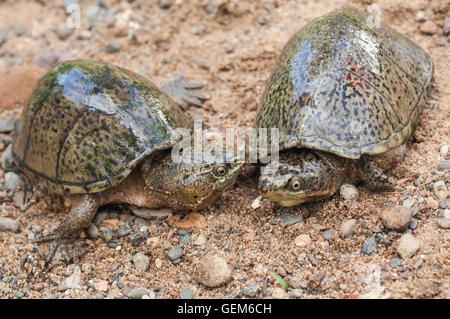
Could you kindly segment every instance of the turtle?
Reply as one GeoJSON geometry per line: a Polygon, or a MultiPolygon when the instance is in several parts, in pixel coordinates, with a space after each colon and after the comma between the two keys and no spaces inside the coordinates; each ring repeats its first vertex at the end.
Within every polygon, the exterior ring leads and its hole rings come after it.
{"type": "MultiPolygon", "coordinates": [[[[290,38],[283,49],[268,80],[259,106],[254,124],[256,128],[278,128],[278,159],[261,168],[258,189],[261,195],[282,206],[289,207],[330,197],[345,183],[364,183],[371,191],[393,190],[396,184],[395,179],[389,171],[405,152],[405,143],[417,126],[419,114],[426,103],[433,77],[434,67],[432,59],[419,45],[385,25],[375,26],[370,24],[365,13],[353,8],[343,8],[324,15],[307,24],[290,38]]],[[[267,142],[267,154],[275,147],[270,138],[267,142]]]]}
{"type": "MultiPolygon", "coordinates": [[[[41,78],[34,90],[16,128],[12,149],[14,163],[31,181],[48,192],[63,196],[71,208],[68,217],[53,231],[37,240],[37,242],[50,242],[50,250],[45,260],[48,264],[60,244],[70,242],[84,228],[88,227],[100,206],[113,203],[124,203],[147,208],[169,207],[181,211],[196,210],[206,207],[217,199],[221,193],[233,185],[241,169],[241,164],[231,159],[225,152],[213,154],[208,162],[193,161],[188,158],[191,154],[179,148],[177,155],[183,151],[177,162],[173,160],[172,151],[180,142],[182,137],[177,128],[192,129],[192,122],[180,105],[146,78],[129,70],[107,63],[79,60],[64,62],[56,66],[41,78]]],[[[176,85],[184,84],[176,77],[176,83],[169,85],[173,92],[176,85]]],[[[187,94],[178,94],[178,99],[187,94]]]]}

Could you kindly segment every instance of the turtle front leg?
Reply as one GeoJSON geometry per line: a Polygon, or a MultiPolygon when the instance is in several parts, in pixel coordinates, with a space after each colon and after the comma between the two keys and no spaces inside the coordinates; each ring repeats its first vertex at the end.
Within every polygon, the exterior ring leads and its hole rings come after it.
{"type": "Polygon", "coordinates": [[[358,174],[360,178],[370,190],[390,190],[394,188],[394,177],[388,175],[384,173],[382,169],[378,166],[375,160],[366,156],[362,156],[358,161],[357,167],[358,169],[358,174]]]}
{"type": "Polygon", "coordinates": [[[82,229],[88,227],[95,215],[101,203],[101,198],[99,194],[87,194],[74,197],[74,201],[68,218],[62,222],[56,230],[36,240],[37,243],[46,242],[50,242],[49,250],[45,257],[45,264],[48,265],[53,258],[59,246],[74,240],[82,229]]]}
{"type": "Polygon", "coordinates": [[[178,104],[184,109],[189,105],[193,105],[199,107],[203,107],[203,102],[210,98],[205,96],[201,93],[201,89],[204,87],[204,83],[188,83],[184,81],[184,75],[180,75],[169,82],[164,84],[159,88],[168,95],[178,104]]]}

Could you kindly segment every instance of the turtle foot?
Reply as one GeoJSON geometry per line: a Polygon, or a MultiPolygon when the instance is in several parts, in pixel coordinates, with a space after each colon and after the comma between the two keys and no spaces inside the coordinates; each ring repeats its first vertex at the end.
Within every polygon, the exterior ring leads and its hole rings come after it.
{"type": "Polygon", "coordinates": [[[184,81],[184,75],[180,75],[169,82],[161,86],[161,90],[167,94],[177,103],[184,109],[186,109],[188,105],[194,105],[192,106],[202,107],[204,102],[211,97],[204,96],[201,91],[205,84],[201,83],[188,83],[184,81]]]}

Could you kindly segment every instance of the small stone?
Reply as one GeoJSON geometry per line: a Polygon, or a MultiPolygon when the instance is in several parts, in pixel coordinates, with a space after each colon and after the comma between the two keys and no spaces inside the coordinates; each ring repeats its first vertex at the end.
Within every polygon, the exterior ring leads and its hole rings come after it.
{"type": "Polygon", "coordinates": [[[281,277],[285,277],[287,274],[285,269],[283,268],[285,267],[279,266],[277,268],[277,272],[281,277]]]}
{"type": "Polygon", "coordinates": [[[87,227],[86,233],[89,239],[95,240],[99,238],[98,237],[99,232],[97,226],[91,223],[88,228],[87,227]]]}
{"type": "Polygon", "coordinates": [[[136,207],[132,206],[131,209],[134,215],[146,219],[161,219],[165,218],[170,215],[173,211],[172,209],[168,208],[156,209],[144,208],[136,207]]]}
{"type": "Polygon", "coordinates": [[[290,291],[289,294],[292,298],[299,299],[303,298],[303,290],[301,289],[294,289],[290,291]]]}
{"type": "Polygon", "coordinates": [[[120,296],[121,294],[120,289],[116,287],[112,287],[114,288],[111,288],[106,297],[106,299],[114,299],[120,296]]]}
{"type": "Polygon", "coordinates": [[[444,199],[440,201],[439,206],[441,209],[447,209],[447,201],[448,200],[444,199]]]}
{"type": "Polygon", "coordinates": [[[95,290],[99,292],[107,292],[109,288],[109,284],[108,281],[104,280],[100,280],[96,282],[95,281],[94,286],[95,290]]]}
{"type": "Polygon", "coordinates": [[[414,206],[414,202],[413,200],[409,198],[409,199],[404,200],[402,206],[409,208],[413,207],[414,206]]]}
{"type": "Polygon", "coordinates": [[[23,191],[17,191],[16,193],[15,191],[13,198],[13,202],[14,206],[18,208],[22,208],[24,206],[25,200],[25,192],[23,191]]]}
{"type": "Polygon", "coordinates": [[[449,219],[450,219],[450,209],[445,209],[443,213],[443,217],[449,219]]]}
{"type": "Polygon", "coordinates": [[[177,259],[182,257],[183,253],[183,251],[181,247],[179,246],[174,246],[174,247],[170,249],[167,253],[167,255],[171,261],[177,260],[177,259]]]}
{"type": "Polygon", "coordinates": [[[355,200],[357,199],[359,194],[357,188],[354,186],[350,184],[343,184],[340,188],[340,194],[344,200],[355,200]]]}
{"type": "Polygon", "coordinates": [[[64,290],[79,288],[81,284],[81,270],[79,266],[74,264],[72,264],[67,267],[66,272],[69,276],[67,277],[59,284],[58,289],[60,291],[66,291],[64,290]]]}
{"type": "Polygon", "coordinates": [[[163,261],[161,259],[157,258],[155,260],[155,266],[158,270],[159,269],[162,267],[163,261]]]}
{"type": "Polygon", "coordinates": [[[399,240],[397,251],[398,253],[403,259],[412,257],[418,250],[420,247],[420,243],[415,239],[413,235],[409,234],[403,234],[399,240]]]}
{"type": "Polygon", "coordinates": [[[191,290],[183,288],[181,289],[180,290],[180,299],[194,299],[194,294],[191,290]]]}
{"type": "Polygon", "coordinates": [[[448,16],[446,16],[444,20],[443,30],[443,34],[445,35],[449,35],[450,33],[450,17],[448,16]]]}
{"type": "Polygon", "coordinates": [[[0,133],[7,133],[11,132],[15,129],[15,125],[18,120],[18,117],[14,115],[6,118],[1,121],[0,122],[0,133]]]}
{"type": "Polygon", "coordinates": [[[0,30],[0,46],[1,46],[5,43],[7,36],[6,32],[5,32],[2,30],[0,30]]]}
{"type": "Polygon", "coordinates": [[[197,246],[202,246],[206,244],[206,238],[204,234],[201,233],[194,239],[193,244],[197,246]]]}
{"type": "Polygon", "coordinates": [[[131,244],[135,247],[139,247],[145,240],[144,236],[140,233],[135,233],[131,238],[130,240],[131,244]]]}
{"type": "Polygon", "coordinates": [[[299,215],[286,213],[284,213],[279,217],[282,222],[283,226],[285,227],[299,223],[300,223],[303,221],[303,217],[299,215]]]}
{"type": "Polygon", "coordinates": [[[244,296],[251,297],[256,297],[258,295],[259,291],[259,286],[257,285],[251,285],[242,289],[242,293],[244,296]]]}
{"type": "Polygon", "coordinates": [[[1,168],[7,171],[9,171],[13,169],[15,167],[12,154],[12,144],[10,144],[5,150],[2,154],[0,158],[0,164],[1,168]]]}
{"type": "Polygon", "coordinates": [[[93,5],[88,8],[86,12],[86,17],[88,21],[92,24],[93,24],[97,21],[97,17],[100,12],[101,8],[99,6],[95,5],[93,5]]]}
{"type": "Polygon", "coordinates": [[[439,30],[437,26],[434,22],[429,20],[429,21],[424,22],[420,27],[420,31],[425,34],[430,34],[428,35],[436,34],[438,31],[439,30]]]}
{"type": "Polygon", "coordinates": [[[450,219],[446,218],[437,218],[436,221],[437,225],[441,228],[446,229],[450,228],[450,219]]]}
{"type": "Polygon", "coordinates": [[[347,220],[342,223],[340,228],[341,236],[344,238],[353,234],[354,232],[357,221],[358,220],[352,219],[348,220],[347,220]]]}
{"type": "Polygon", "coordinates": [[[146,295],[150,296],[150,295],[154,294],[154,292],[148,289],[144,288],[140,287],[142,288],[136,288],[129,291],[125,293],[126,296],[133,299],[142,299],[142,296],[146,295]]]}
{"type": "Polygon", "coordinates": [[[439,162],[437,168],[440,171],[445,171],[450,170],[450,160],[443,160],[439,162]]]}
{"type": "Polygon", "coordinates": [[[393,230],[402,231],[407,229],[413,215],[414,215],[418,212],[415,209],[397,205],[390,206],[382,207],[381,218],[384,226],[389,229],[393,230]]]}
{"type": "Polygon", "coordinates": [[[361,252],[363,254],[370,255],[377,252],[378,251],[376,238],[374,237],[369,237],[364,241],[361,252]]]}
{"type": "Polygon", "coordinates": [[[448,145],[445,144],[441,146],[440,149],[440,155],[444,157],[447,156],[448,152],[449,152],[449,148],[448,145]]]}
{"type": "Polygon", "coordinates": [[[66,24],[59,24],[55,29],[56,34],[60,40],[66,40],[72,34],[73,30],[72,28],[68,28],[66,24]]]}
{"type": "Polygon", "coordinates": [[[105,212],[101,212],[97,213],[92,221],[92,223],[98,227],[101,223],[104,220],[108,218],[108,214],[105,212]]]}
{"type": "Polygon", "coordinates": [[[190,236],[188,232],[184,230],[180,230],[179,233],[179,242],[182,247],[186,247],[188,244],[190,240],[190,236]]]}
{"type": "Polygon", "coordinates": [[[198,63],[199,65],[199,66],[205,70],[210,70],[211,68],[211,63],[207,60],[202,60],[198,63]]]}
{"type": "Polygon", "coordinates": [[[312,245],[312,241],[309,235],[307,234],[302,234],[298,236],[294,239],[294,242],[297,247],[303,247],[308,248],[312,245]]]}
{"type": "Polygon", "coordinates": [[[117,231],[117,237],[120,238],[128,236],[130,233],[131,235],[132,229],[130,228],[122,228],[117,231]]]}
{"type": "Polygon", "coordinates": [[[259,196],[252,202],[251,207],[254,211],[255,210],[260,207],[261,207],[262,203],[261,202],[263,198],[262,196],[259,196]]]}
{"type": "Polygon", "coordinates": [[[102,232],[102,240],[107,244],[112,240],[113,236],[113,230],[109,228],[105,228],[102,232]]]}
{"type": "Polygon", "coordinates": [[[137,271],[141,272],[145,272],[148,268],[150,263],[150,258],[147,256],[141,253],[138,253],[133,256],[133,262],[137,271]]]}
{"type": "Polygon", "coordinates": [[[317,266],[319,264],[317,259],[316,258],[313,254],[308,254],[307,256],[312,265],[317,266]]]}
{"type": "Polygon", "coordinates": [[[276,287],[278,288],[274,288],[271,295],[273,299],[286,299],[288,298],[288,294],[286,292],[284,288],[276,287]]]}
{"type": "Polygon", "coordinates": [[[421,10],[417,12],[416,17],[416,21],[420,22],[421,23],[425,22],[426,21],[425,12],[421,10]]]}
{"type": "Polygon", "coordinates": [[[114,42],[112,42],[108,44],[107,45],[105,48],[105,52],[109,54],[116,53],[120,51],[120,45],[114,42]]]}
{"type": "Polygon", "coordinates": [[[438,46],[445,46],[447,43],[447,38],[445,37],[439,37],[435,40],[435,44],[438,46]]]}
{"type": "Polygon", "coordinates": [[[8,190],[15,190],[17,186],[18,187],[22,187],[26,185],[25,184],[21,177],[15,173],[13,172],[7,172],[4,177],[5,181],[4,188],[8,190]]]}
{"type": "Polygon", "coordinates": [[[4,217],[0,217],[0,231],[5,231],[18,232],[20,228],[20,223],[16,220],[10,218],[4,217]]]}
{"type": "Polygon", "coordinates": [[[331,229],[324,231],[322,234],[323,238],[326,240],[331,240],[337,237],[337,230],[333,229],[331,229]]]}
{"type": "Polygon", "coordinates": [[[225,260],[221,257],[217,255],[207,255],[200,258],[194,265],[193,275],[195,280],[200,283],[208,287],[217,287],[231,279],[231,270],[229,266],[225,260]]]}
{"type": "Polygon", "coordinates": [[[81,264],[81,271],[84,273],[90,273],[93,269],[92,265],[88,263],[85,263],[81,264]]]}
{"type": "Polygon", "coordinates": [[[390,263],[390,267],[395,269],[402,265],[402,262],[400,258],[393,257],[395,258],[392,258],[390,263]]]}
{"type": "Polygon", "coordinates": [[[169,9],[175,2],[175,0],[158,0],[158,4],[161,9],[169,9]]]}
{"type": "Polygon", "coordinates": [[[412,219],[411,220],[408,226],[410,229],[415,230],[418,226],[418,220],[414,218],[412,219]]]}
{"type": "Polygon", "coordinates": [[[435,196],[438,200],[443,200],[447,198],[448,194],[447,188],[444,181],[438,181],[433,184],[433,189],[435,196]]]}
{"type": "Polygon", "coordinates": [[[72,55],[67,51],[63,48],[59,47],[55,47],[52,51],[46,52],[43,53],[38,56],[36,60],[36,64],[43,69],[48,70],[58,63],[72,59],[72,55]]]}
{"type": "Polygon", "coordinates": [[[15,296],[18,298],[23,298],[25,296],[24,293],[18,290],[15,291],[15,296]]]}

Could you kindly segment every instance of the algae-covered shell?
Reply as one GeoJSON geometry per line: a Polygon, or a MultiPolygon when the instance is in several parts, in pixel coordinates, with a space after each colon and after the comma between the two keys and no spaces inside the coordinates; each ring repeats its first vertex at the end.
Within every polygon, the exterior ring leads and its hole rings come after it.
{"type": "Polygon", "coordinates": [[[13,145],[13,156],[16,163],[30,178],[37,179],[40,185],[55,193],[88,193],[101,191],[121,182],[143,158],[156,151],[170,148],[182,138],[174,132],[177,127],[190,128],[192,123],[184,114],[180,107],[148,80],[133,72],[108,64],[85,61],[71,61],[60,64],[41,78],[33,92],[20,120],[13,145]]]}
{"type": "Polygon", "coordinates": [[[280,128],[280,150],[296,147],[302,147],[330,152],[343,157],[356,159],[365,154],[378,154],[400,145],[410,136],[417,124],[418,116],[426,101],[434,70],[433,63],[429,55],[415,43],[390,28],[383,26],[379,28],[368,23],[365,15],[354,9],[342,9],[330,13],[317,19],[303,28],[290,39],[283,50],[264,92],[254,127],[265,128],[280,128]]]}

